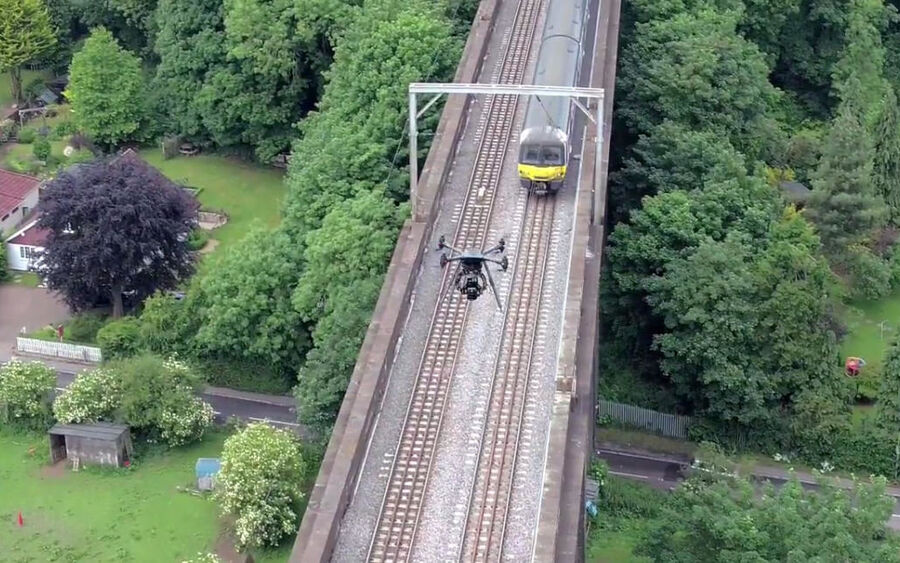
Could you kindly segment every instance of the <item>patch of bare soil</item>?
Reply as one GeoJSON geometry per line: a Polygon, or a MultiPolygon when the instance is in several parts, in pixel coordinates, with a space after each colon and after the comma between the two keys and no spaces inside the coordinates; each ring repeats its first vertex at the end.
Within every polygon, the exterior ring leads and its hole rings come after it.
{"type": "Polygon", "coordinates": [[[200,249],[200,253],[204,254],[208,254],[213,252],[216,248],[219,245],[220,241],[210,238],[204,246],[204,247],[200,249]]]}
{"type": "Polygon", "coordinates": [[[226,563],[253,563],[253,557],[248,553],[241,553],[237,550],[231,528],[230,523],[222,521],[221,530],[213,549],[214,553],[226,563]]]}
{"type": "Polygon", "coordinates": [[[68,468],[67,459],[62,459],[54,464],[45,466],[42,467],[40,473],[41,478],[56,479],[63,477],[65,475],[68,468]]]}

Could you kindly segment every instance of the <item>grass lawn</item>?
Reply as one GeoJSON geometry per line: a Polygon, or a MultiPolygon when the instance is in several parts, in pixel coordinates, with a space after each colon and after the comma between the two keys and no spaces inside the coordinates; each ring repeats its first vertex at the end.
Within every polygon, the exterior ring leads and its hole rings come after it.
{"type": "Polygon", "coordinates": [[[229,216],[227,224],[211,232],[212,238],[217,240],[223,245],[231,245],[242,237],[257,218],[265,225],[276,226],[280,220],[279,209],[286,190],[283,180],[284,174],[278,169],[263,167],[216,155],[203,154],[190,157],[181,156],[166,161],[158,148],[140,150],[140,156],[175,182],[202,189],[199,199],[204,206],[224,210],[229,216]]]}
{"type": "Polygon", "coordinates": [[[896,291],[879,300],[869,301],[853,301],[846,317],[849,332],[841,345],[842,359],[851,356],[861,357],[867,362],[862,371],[861,384],[872,389],[869,393],[876,392],[885,351],[900,327],[900,291],[896,291]]]}
{"type": "MultiPolygon", "coordinates": [[[[633,551],[636,546],[643,531],[647,524],[647,520],[618,518],[612,517],[617,525],[609,526],[591,526],[588,532],[586,560],[590,563],[639,563],[650,562],[650,558],[634,555],[633,551]]],[[[601,514],[599,518],[608,518],[606,514],[601,514]]]]}
{"type": "MultiPolygon", "coordinates": [[[[7,430],[0,430],[0,538],[4,561],[177,561],[194,556],[197,552],[212,550],[221,530],[215,501],[176,491],[177,486],[192,486],[194,465],[198,457],[219,457],[226,434],[219,432],[211,434],[201,443],[190,447],[149,456],[145,461],[138,460],[131,471],[88,468],[76,473],[69,470],[60,472],[47,466],[47,440],[45,436],[14,434],[7,430]],[[15,521],[18,511],[22,512],[25,526],[20,529],[15,521]]],[[[254,555],[257,561],[286,561],[291,547],[288,543],[283,549],[254,555]]]]}
{"type": "MultiPolygon", "coordinates": [[[[51,157],[49,166],[39,166],[33,154],[33,144],[10,143],[5,150],[5,155],[2,162],[2,168],[15,172],[43,177],[52,176],[58,170],[67,166],[70,160],[62,154],[67,142],[60,140],[50,141],[51,149],[51,157]]],[[[88,152],[84,150],[76,154],[80,156],[88,152]]]]}
{"type": "Polygon", "coordinates": [[[10,283],[22,285],[28,287],[36,288],[39,284],[40,280],[36,274],[32,272],[9,271],[7,280],[3,283],[10,283]]]}

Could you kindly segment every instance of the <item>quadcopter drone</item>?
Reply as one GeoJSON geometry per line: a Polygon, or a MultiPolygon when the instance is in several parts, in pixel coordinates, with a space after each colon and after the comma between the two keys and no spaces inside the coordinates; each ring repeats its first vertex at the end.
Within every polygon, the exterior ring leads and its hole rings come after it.
{"type": "Polygon", "coordinates": [[[502,271],[506,271],[508,267],[508,259],[505,255],[500,259],[491,257],[491,255],[504,253],[505,241],[501,239],[498,245],[482,252],[470,251],[462,252],[445,243],[443,234],[438,241],[438,250],[449,249],[450,255],[442,254],[440,258],[440,267],[444,267],[450,262],[458,261],[460,265],[454,275],[453,286],[470,301],[477,299],[483,292],[489,283],[496,300],[498,307],[502,310],[502,306],[493,280],[489,270],[484,263],[491,262],[499,265],[502,271]]]}

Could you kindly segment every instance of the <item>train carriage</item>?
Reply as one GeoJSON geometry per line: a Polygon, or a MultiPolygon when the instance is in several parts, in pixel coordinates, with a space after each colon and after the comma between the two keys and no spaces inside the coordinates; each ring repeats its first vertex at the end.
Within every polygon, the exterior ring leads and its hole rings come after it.
{"type": "MultiPolygon", "coordinates": [[[[519,150],[518,171],[522,185],[534,193],[541,194],[556,191],[563,183],[571,153],[572,102],[568,97],[544,97],[532,96],[529,100],[524,125],[519,138],[519,150]]],[[[581,44],[586,4],[585,0],[552,0],[548,9],[533,84],[538,85],[572,87],[576,85],[582,52],[581,44]]]]}

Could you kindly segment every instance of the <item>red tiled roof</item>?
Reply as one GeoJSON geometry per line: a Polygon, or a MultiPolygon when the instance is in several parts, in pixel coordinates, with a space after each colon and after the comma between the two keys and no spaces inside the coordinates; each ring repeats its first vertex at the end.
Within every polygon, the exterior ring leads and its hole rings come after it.
{"type": "Polygon", "coordinates": [[[7,243],[12,244],[35,246],[45,246],[50,230],[38,228],[36,225],[33,225],[17,236],[7,241],[7,243]]]}
{"type": "Polygon", "coordinates": [[[40,183],[39,179],[29,176],[15,173],[0,169],[0,217],[7,214],[22,203],[26,195],[30,192],[40,183]]]}

